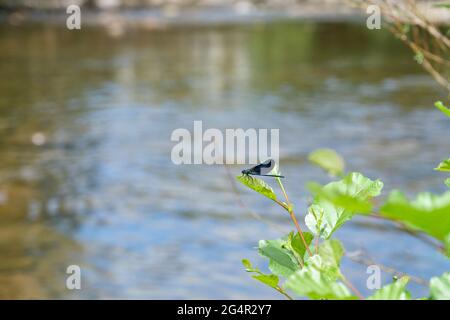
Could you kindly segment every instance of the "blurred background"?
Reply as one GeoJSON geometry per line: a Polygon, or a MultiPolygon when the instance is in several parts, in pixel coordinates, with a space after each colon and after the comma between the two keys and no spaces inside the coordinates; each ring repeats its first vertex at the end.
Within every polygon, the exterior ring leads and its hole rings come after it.
{"type": "MultiPolygon", "coordinates": [[[[326,183],[330,178],[307,163],[307,154],[318,147],[334,148],[346,158],[349,169],[385,181],[383,196],[396,187],[411,195],[424,190],[444,192],[443,176],[432,169],[448,155],[450,124],[432,104],[448,95],[414,60],[413,54],[386,30],[367,30],[364,15],[338,1],[308,1],[132,0],[64,1],[0,0],[0,299],[40,298],[75,299],[125,298],[130,299],[277,299],[283,297],[249,277],[240,262],[245,257],[266,271],[266,262],[256,254],[258,240],[278,237],[291,228],[288,216],[269,201],[238,185],[239,196],[248,208],[240,206],[224,166],[190,165],[175,166],[171,161],[171,132],[177,128],[193,129],[193,120],[202,120],[204,128],[280,128],[280,165],[288,192],[301,218],[309,200],[304,184],[310,180],[326,183]],[[65,21],[67,4],[80,4],[82,30],[67,30],[65,21]],[[82,270],[82,290],[66,290],[67,265],[78,264],[82,270]],[[258,213],[263,219],[258,221],[250,211],[258,213]]],[[[357,217],[337,233],[349,252],[366,252],[377,262],[425,279],[449,270],[450,264],[444,257],[409,235],[397,232],[391,225],[357,217]]],[[[343,272],[365,294],[366,267],[344,258],[343,272]]],[[[427,295],[428,289],[412,282],[413,294],[427,295]]],[[[237,175],[243,167],[233,166],[230,174],[237,175]]]]}

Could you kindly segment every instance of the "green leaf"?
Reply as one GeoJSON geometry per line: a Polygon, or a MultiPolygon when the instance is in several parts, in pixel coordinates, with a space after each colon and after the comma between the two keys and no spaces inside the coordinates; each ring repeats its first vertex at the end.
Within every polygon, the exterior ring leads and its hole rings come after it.
{"type": "Polygon", "coordinates": [[[285,247],[287,240],[287,236],[286,238],[271,240],[263,240],[259,241],[259,254],[269,259],[269,268],[275,275],[279,276],[288,277],[297,270],[299,266],[294,255],[285,247]]]}
{"type": "MultiPolygon", "coordinates": [[[[297,233],[291,232],[288,236],[287,243],[283,246],[285,247],[293,253],[297,259],[298,260],[304,261],[304,257],[307,250],[303,241],[299,233],[297,233]]],[[[311,243],[314,237],[311,233],[307,232],[303,232],[303,236],[308,247],[311,243]]]]}
{"type": "Polygon", "coordinates": [[[409,226],[427,233],[441,241],[444,241],[446,237],[450,232],[450,190],[441,195],[436,195],[429,193],[420,193],[415,200],[411,201],[402,193],[398,191],[393,191],[389,196],[387,201],[380,209],[381,215],[396,220],[403,222],[409,226]]]}
{"type": "Polygon", "coordinates": [[[378,290],[371,296],[366,299],[370,300],[410,300],[411,298],[410,294],[405,288],[409,280],[409,277],[403,277],[390,284],[385,286],[378,290]]]}
{"type": "Polygon", "coordinates": [[[435,107],[439,109],[442,112],[449,117],[450,117],[450,109],[445,106],[441,101],[437,101],[436,103],[435,101],[435,107]]]}
{"type": "Polygon", "coordinates": [[[450,172],[450,158],[446,160],[445,160],[438,165],[439,166],[435,168],[435,170],[440,171],[450,172]]]}
{"type": "Polygon", "coordinates": [[[278,287],[279,279],[276,275],[270,274],[264,274],[258,269],[253,267],[251,263],[248,259],[242,259],[242,263],[246,269],[247,272],[257,273],[258,274],[251,277],[269,286],[278,290],[278,287]]]}
{"type": "Polygon", "coordinates": [[[345,163],[342,157],[332,149],[318,149],[309,154],[308,158],[311,163],[322,168],[329,174],[333,176],[339,176],[343,174],[345,167],[345,163]]]}
{"type": "MultiPolygon", "coordinates": [[[[366,199],[360,198],[353,195],[346,194],[338,188],[330,188],[332,187],[325,188],[317,183],[308,183],[307,188],[315,197],[319,197],[327,200],[337,206],[342,207],[349,210],[353,212],[368,213],[372,211],[372,203],[366,199]]],[[[335,184],[334,187],[339,186],[339,184],[335,184]]]]}
{"type": "Polygon", "coordinates": [[[278,288],[279,279],[278,276],[272,274],[268,275],[264,274],[260,274],[258,275],[253,275],[252,277],[257,280],[273,288],[278,288]]]}
{"type": "Polygon", "coordinates": [[[433,277],[430,281],[430,293],[431,299],[436,300],[450,300],[450,272],[448,272],[439,277],[433,277]]]}
{"type": "Polygon", "coordinates": [[[347,221],[352,218],[355,213],[360,213],[369,212],[372,207],[370,200],[371,198],[379,195],[383,187],[383,183],[379,180],[373,181],[359,173],[351,173],[339,181],[329,183],[316,192],[314,199],[313,205],[309,207],[307,216],[305,218],[305,222],[309,229],[315,234],[320,234],[322,238],[328,239],[337,229],[347,221]]]}
{"type": "Polygon", "coordinates": [[[261,179],[257,178],[247,175],[241,175],[237,177],[237,180],[251,189],[269,198],[269,199],[276,200],[276,195],[271,187],[261,179]]]}
{"type": "Polygon", "coordinates": [[[247,259],[242,259],[242,261],[241,259],[242,263],[246,269],[246,271],[251,272],[254,270],[255,270],[257,269],[253,269],[253,268],[250,261],[247,259]]]}
{"type": "Polygon", "coordinates": [[[342,244],[339,240],[335,239],[330,239],[320,244],[318,252],[319,252],[319,255],[322,259],[323,264],[332,267],[339,268],[341,260],[344,254],[344,248],[342,244]]]}
{"type": "Polygon", "coordinates": [[[445,184],[450,188],[450,178],[449,178],[445,180],[445,184]]]}
{"type": "Polygon", "coordinates": [[[335,272],[331,270],[324,265],[322,259],[319,255],[315,255],[309,259],[307,263],[303,268],[298,270],[288,278],[285,284],[286,288],[291,290],[301,296],[305,296],[314,299],[355,299],[355,297],[351,294],[349,290],[342,282],[336,281],[335,272]]]}

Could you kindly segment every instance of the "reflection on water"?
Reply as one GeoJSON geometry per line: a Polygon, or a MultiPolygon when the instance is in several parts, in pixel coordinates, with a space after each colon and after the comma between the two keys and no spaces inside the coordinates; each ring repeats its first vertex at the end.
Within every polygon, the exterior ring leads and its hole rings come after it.
{"type": "MultiPolygon", "coordinates": [[[[334,147],[348,159],[349,167],[383,179],[387,189],[401,188],[412,194],[422,189],[444,191],[443,176],[431,171],[437,162],[447,156],[448,142],[435,137],[448,136],[450,127],[437,111],[431,110],[432,102],[443,95],[434,83],[414,62],[410,53],[386,33],[365,31],[358,26],[331,24],[277,24],[240,27],[179,28],[150,32],[133,30],[120,38],[112,38],[100,28],[86,28],[79,32],[40,26],[16,28],[0,27],[0,194],[0,298],[280,298],[277,294],[254,282],[243,270],[239,260],[245,256],[264,268],[265,262],[258,257],[254,248],[259,239],[280,236],[279,231],[257,220],[237,204],[224,168],[217,166],[174,166],[170,160],[170,133],[177,127],[192,129],[194,120],[203,120],[206,127],[223,128],[280,128],[282,170],[287,176],[287,186],[300,211],[306,207],[305,183],[309,180],[327,181],[322,172],[307,165],[306,154],[316,147],[334,147]],[[65,290],[66,266],[78,263],[82,268],[82,291],[65,290]]],[[[397,234],[384,226],[357,219],[357,223],[349,223],[339,234],[349,250],[365,249],[379,262],[426,278],[449,268],[448,262],[411,237],[397,234]]],[[[272,222],[286,226],[289,219],[263,199],[240,188],[246,204],[272,222]]],[[[365,284],[365,267],[345,261],[345,272],[357,283],[365,284]]],[[[425,294],[427,289],[416,286],[415,292],[425,294]]]]}

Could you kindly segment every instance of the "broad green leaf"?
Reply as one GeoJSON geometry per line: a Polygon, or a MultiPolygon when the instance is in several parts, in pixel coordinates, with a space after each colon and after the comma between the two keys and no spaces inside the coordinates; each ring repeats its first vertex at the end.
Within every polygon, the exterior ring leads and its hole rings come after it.
{"type": "Polygon", "coordinates": [[[430,281],[430,293],[431,299],[436,300],[450,300],[450,272],[448,272],[439,277],[433,277],[430,281]]]}
{"type": "Polygon", "coordinates": [[[276,200],[276,195],[271,187],[261,179],[247,175],[241,175],[236,178],[240,181],[240,182],[248,187],[253,190],[273,200],[276,200]]]}
{"type": "Polygon", "coordinates": [[[287,240],[286,236],[285,238],[273,240],[263,240],[259,241],[259,253],[263,256],[269,258],[269,268],[275,275],[280,276],[287,277],[296,271],[299,267],[293,254],[285,247],[287,240]]]}
{"type": "MultiPolygon", "coordinates": [[[[337,206],[347,209],[354,212],[364,213],[368,213],[372,211],[372,203],[366,199],[356,197],[352,195],[346,194],[337,188],[325,188],[317,183],[308,183],[307,186],[308,190],[316,197],[321,197],[319,198],[325,199],[337,206]]],[[[336,183],[335,186],[339,186],[336,183]]]]}
{"type": "Polygon", "coordinates": [[[260,274],[258,275],[253,275],[252,277],[257,280],[273,288],[278,288],[279,279],[278,276],[272,274],[268,275],[264,274],[260,274]]]}
{"type": "Polygon", "coordinates": [[[309,259],[304,268],[298,270],[287,279],[284,286],[299,295],[308,297],[314,299],[355,299],[355,298],[344,284],[336,280],[335,276],[335,272],[324,266],[321,258],[319,255],[315,255],[309,259]]]}
{"type": "Polygon", "coordinates": [[[450,117],[450,109],[445,106],[441,101],[437,101],[436,103],[435,101],[435,107],[439,109],[442,112],[449,117],[450,117]]]}
{"type": "MultiPolygon", "coordinates": [[[[287,242],[284,246],[294,254],[298,261],[299,260],[304,261],[304,257],[307,249],[306,248],[304,243],[299,233],[297,233],[291,232],[288,236],[287,242]]],[[[308,247],[311,243],[314,237],[311,233],[307,232],[303,232],[303,236],[308,247]]]]}
{"type": "Polygon", "coordinates": [[[342,157],[332,149],[318,149],[310,153],[308,158],[311,163],[320,167],[333,176],[339,176],[343,174],[345,167],[345,163],[342,157]]]}
{"type": "Polygon", "coordinates": [[[409,280],[409,277],[403,277],[390,284],[385,286],[378,290],[371,296],[366,299],[370,300],[410,300],[411,298],[410,294],[405,288],[409,280]]]}
{"type": "Polygon", "coordinates": [[[371,198],[379,195],[383,187],[383,183],[379,180],[373,181],[359,173],[350,173],[340,181],[332,182],[326,185],[315,195],[313,205],[309,207],[307,216],[305,218],[305,222],[310,230],[315,234],[320,230],[321,237],[327,239],[342,225],[347,221],[352,218],[355,213],[363,213],[368,211],[372,206],[370,202],[371,198]],[[318,224],[320,218],[320,226],[318,224]]]}
{"type": "Polygon", "coordinates": [[[389,196],[387,202],[381,207],[380,212],[383,216],[403,222],[409,226],[425,232],[443,242],[445,238],[450,232],[450,190],[441,195],[436,195],[429,193],[420,193],[415,200],[411,201],[402,193],[398,191],[393,191],[389,196]]]}
{"type": "Polygon", "coordinates": [[[439,166],[435,168],[435,170],[440,171],[450,172],[450,158],[446,160],[445,160],[438,165],[439,166]]]}

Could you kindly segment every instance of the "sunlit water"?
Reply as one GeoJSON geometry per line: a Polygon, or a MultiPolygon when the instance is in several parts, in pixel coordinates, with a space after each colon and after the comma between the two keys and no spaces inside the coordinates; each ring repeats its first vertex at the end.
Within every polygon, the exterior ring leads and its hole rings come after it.
{"type": "MultiPolygon", "coordinates": [[[[438,162],[448,156],[450,124],[431,104],[445,95],[414,61],[411,53],[389,34],[381,31],[369,32],[359,25],[275,23],[232,27],[175,28],[155,31],[131,31],[115,38],[103,29],[84,28],[78,33],[52,27],[0,27],[0,298],[281,298],[278,294],[251,279],[239,262],[246,257],[266,271],[266,262],[258,256],[255,247],[259,239],[275,238],[290,227],[288,217],[269,201],[238,185],[240,197],[250,209],[263,217],[264,223],[239,205],[224,166],[174,165],[171,161],[171,132],[177,128],[193,129],[193,120],[203,120],[204,128],[281,128],[281,166],[289,193],[300,216],[309,201],[304,184],[311,180],[327,182],[327,176],[307,163],[307,153],[318,147],[335,147],[347,160],[349,169],[385,181],[385,192],[397,187],[412,195],[421,190],[444,192],[443,175],[432,170],[438,162]],[[66,269],[71,263],[82,267],[82,290],[69,291],[65,287],[66,269]]],[[[380,222],[359,218],[345,225],[336,235],[344,241],[347,251],[364,250],[376,261],[425,279],[449,269],[448,261],[423,243],[380,222]]],[[[344,259],[344,272],[365,294],[366,267],[344,259]]],[[[427,288],[412,284],[412,292],[417,295],[427,295],[427,288]]],[[[232,174],[237,175],[241,167],[231,167],[232,174]]]]}

